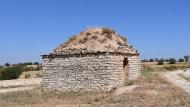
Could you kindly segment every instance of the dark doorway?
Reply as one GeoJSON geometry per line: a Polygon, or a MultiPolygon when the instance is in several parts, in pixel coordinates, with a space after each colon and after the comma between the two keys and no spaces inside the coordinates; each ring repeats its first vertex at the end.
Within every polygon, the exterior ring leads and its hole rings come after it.
{"type": "Polygon", "coordinates": [[[128,67],[128,58],[124,58],[123,63],[123,67],[124,69],[127,65],[128,67]]]}

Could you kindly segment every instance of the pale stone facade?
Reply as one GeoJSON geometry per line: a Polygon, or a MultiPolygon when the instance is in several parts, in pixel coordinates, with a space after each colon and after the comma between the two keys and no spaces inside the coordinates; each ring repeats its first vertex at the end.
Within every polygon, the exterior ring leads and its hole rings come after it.
{"type": "Polygon", "coordinates": [[[140,74],[140,64],[139,53],[137,52],[125,52],[127,53],[121,52],[111,52],[107,51],[109,52],[86,52],[79,54],[80,53],[63,54],[65,53],[58,54],[52,53],[54,54],[44,55],[42,56],[43,62],[43,72],[42,77],[43,75],[42,84],[42,89],[45,91],[108,91],[118,87],[124,86],[125,82],[129,80],[132,80],[137,79],[140,74]]]}

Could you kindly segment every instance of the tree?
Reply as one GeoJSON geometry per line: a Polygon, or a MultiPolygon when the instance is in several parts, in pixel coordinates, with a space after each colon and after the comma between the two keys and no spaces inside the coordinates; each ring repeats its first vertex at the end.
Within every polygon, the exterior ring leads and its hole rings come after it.
{"type": "Polygon", "coordinates": [[[149,60],[145,59],[143,59],[142,62],[149,62],[149,60]]]}
{"type": "Polygon", "coordinates": [[[154,62],[154,59],[151,58],[149,61],[150,62],[154,62]]]}
{"type": "Polygon", "coordinates": [[[5,63],[5,67],[6,65],[7,67],[11,65],[9,63],[5,63]]]}
{"type": "Polygon", "coordinates": [[[184,62],[184,60],[185,59],[181,58],[180,57],[179,62],[184,62]]]}
{"type": "Polygon", "coordinates": [[[26,62],[23,64],[28,65],[32,65],[32,62],[26,62]]]}
{"type": "Polygon", "coordinates": [[[170,59],[166,59],[163,61],[168,62],[169,62],[170,59]]]}
{"type": "Polygon", "coordinates": [[[163,65],[164,63],[164,59],[163,58],[159,60],[158,61],[158,65],[163,65]]]}
{"type": "Polygon", "coordinates": [[[185,62],[188,62],[190,58],[189,54],[188,56],[187,54],[185,57],[184,55],[185,62]]]}
{"type": "Polygon", "coordinates": [[[155,58],[155,61],[158,62],[160,60],[157,58],[155,58]]]}
{"type": "Polygon", "coordinates": [[[169,60],[169,64],[176,64],[176,59],[174,58],[170,58],[169,60]]]}
{"type": "Polygon", "coordinates": [[[33,65],[39,65],[39,62],[34,62],[33,65]]]}

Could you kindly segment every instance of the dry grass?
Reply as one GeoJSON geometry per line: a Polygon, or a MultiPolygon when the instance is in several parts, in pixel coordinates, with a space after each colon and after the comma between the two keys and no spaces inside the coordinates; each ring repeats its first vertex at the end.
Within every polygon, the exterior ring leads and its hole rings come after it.
{"type": "Polygon", "coordinates": [[[179,76],[190,82],[190,77],[185,76],[182,74],[178,74],[179,76]]]}
{"type": "Polygon", "coordinates": [[[123,41],[127,42],[127,38],[126,37],[122,35],[118,35],[123,41]]]}
{"type": "Polygon", "coordinates": [[[24,72],[20,75],[19,79],[33,78],[38,78],[42,77],[42,71],[26,71],[28,72],[24,72]]]}
{"type": "Polygon", "coordinates": [[[115,34],[115,31],[114,30],[109,28],[103,27],[102,30],[102,34],[105,34],[108,39],[112,39],[112,34],[115,34]]]}
{"type": "Polygon", "coordinates": [[[170,64],[158,65],[155,63],[143,63],[142,65],[150,67],[153,71],[157,72],[166,71],[171,71],[183,69],[182,70],[189,68],[190,68],[190,63],[184,63],[170,64]]]}
{"type": "MultiPolygon", "coordinates": [[[[115,95],[112,93],[85,92],[81,93],[72,92],[56,93],[48,93],[42,94],[40,88],[36,88],[32,90],[2,94],[0,94],[0,106],[18,106],[22,105],[31,106],[41,106],[52,107],[56,105],[69,105],[69,107],[83,106],[86,107],[100,107],[98,106],[113,107],[133,106],[140,107],[146,106],[163,107],[169,106],[173,107],[174,106],[179,107],[177,106],[189,107],[190,105],[190,96],[182,90],[174,86],[166,81],[165,80],[160,74],[156,72],[146,71],[147,72],[143,74],[147,76],[142,76],[138,81],[133,81],[132,85],[133,84],[141,86],[137,88],[131,93],[127,93],[120,95],[115,95]]],[[[150,68],[146,68],[146,70],[148,69],[150,68]]]]}
{"type": "Polygon", "coordinates": [[[60,45],[55,49],[54,50],[53,54],[63,54],[61,53],[70,54],[77,54],[81,53],[82,50],[87,50],[84,52],[118,52],[116,51],[122,52],[126,52],[126,50],[127,50],[132,53],[136,54],[138,52],[136,52],[125,43],[127,43],[127,39],[123,36],[120,35],[113,30],[109,28],[90,28],[92,29],[88,29],[80,33],[75,35],[76,36],[71,36],[66,42],[60,45]],[[110,44],[112,48],[109,47],[110,44]],[[108,47],[110,48],[107,48],[108,47]]]}

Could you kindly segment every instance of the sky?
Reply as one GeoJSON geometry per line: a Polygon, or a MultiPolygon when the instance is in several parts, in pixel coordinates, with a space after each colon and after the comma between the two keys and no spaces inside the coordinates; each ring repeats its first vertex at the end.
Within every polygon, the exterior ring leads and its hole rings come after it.
{"type": "Polygon", "coordinates": [[[188,54],[190,54],[190,0],[0,0],[0,64],[8,63],[33,62],[37,61],[41,62],[41,55],[50,53],[57,46],[67,40],[68,37],[81,31],[89,27],[109,27],[116,30],[119,33],[126,36],[129,43],[139,50],[142,59],[147,58],[166,58],[173,57],[178,58],[188,54]]]}

